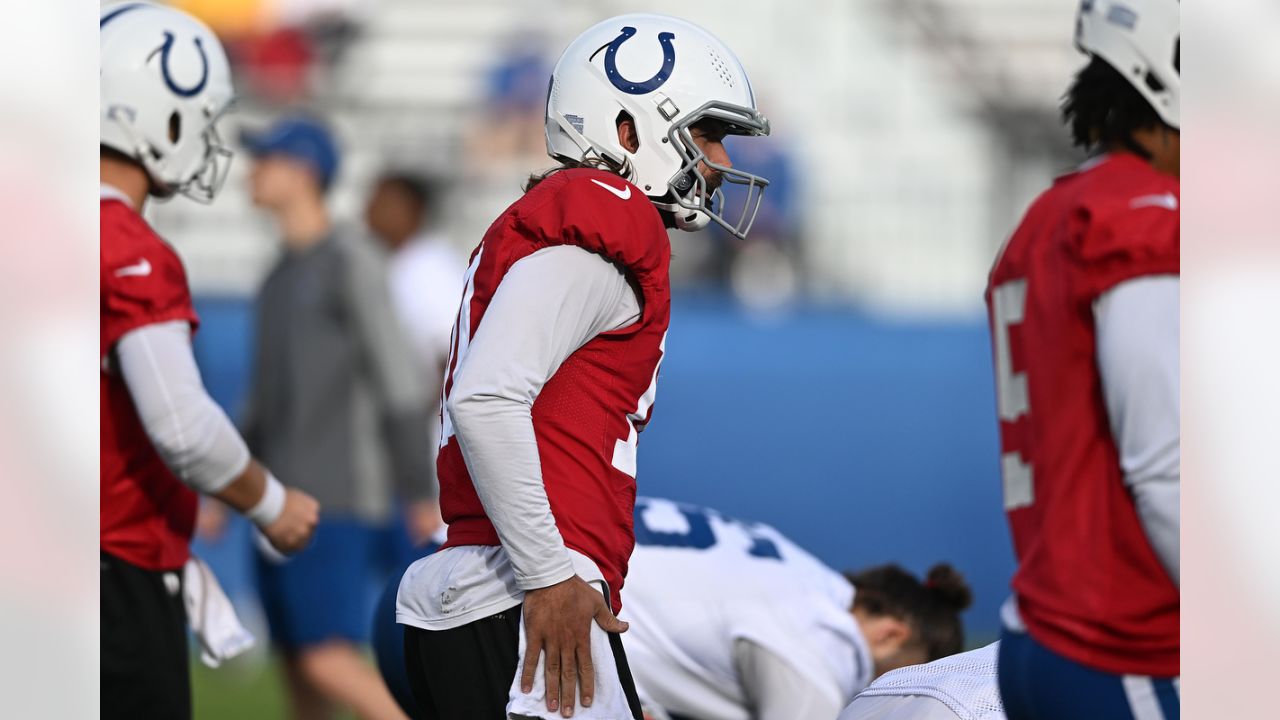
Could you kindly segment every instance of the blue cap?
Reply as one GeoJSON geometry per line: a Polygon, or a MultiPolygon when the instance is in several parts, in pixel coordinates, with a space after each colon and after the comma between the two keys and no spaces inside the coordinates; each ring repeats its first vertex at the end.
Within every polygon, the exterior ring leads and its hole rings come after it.
{"type": "Polygon", "coordinates": [[[257,131],[245,130],[241,132],[241,142],[254,157],[262,157],[270,155],[285,155],[310,166],[316,174],[322,188],[327,189],[337,171],[339,159],[337,146],[330,130],[317,120],[304,116],[288,116],[278,120],[265,130],[257,131]]]}

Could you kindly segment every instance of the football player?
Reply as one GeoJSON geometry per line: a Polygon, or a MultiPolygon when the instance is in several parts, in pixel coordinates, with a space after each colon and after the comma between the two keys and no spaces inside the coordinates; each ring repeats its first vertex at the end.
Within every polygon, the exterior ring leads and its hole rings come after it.
{"type": "Polygon", "coordinates": [[[1009,718],[1177,718],[1179,711],[1179,283],[1180,33],[1178,0],[1085,0],[1080,6],[1075,43],[1090,57],[1066,93],[1062,112],[1076,143],[1093,155],[1082,167],[1064,176],[1034,202],[993,266],[986,295],[994,347],[1005,506],[1018,560],[1011,599],[1002,610],[1004,628],[998,675],[1009,718]]]}
{"type": "Polygon", "coordinates": [[[427,718],[574,715],[617,718],[639,713],[618,633],[627,627],[615,618],[631,549],[637,437],[649,420],[670,312],[668,227],[695,231],[714,221],[741,238],[748,232],[766,180],[732,167],[722,141],[726,135],[765,135],[770,127],[757,108],[747,75],[731,50],[706,30],[677,18],[636,14],[606,20],[571,42],[552,72],[546,108],[547,149],[561,167],[529,179],[524,196],[499,216],[472,255],[447,367],[438,473],[448,537],[443,549],[411,566],[401,585],[396,615],[406,627],[406,655],[417,703],[427,718]],[[740,183],[747,188],[741,211],[725,219],[720,183],[740,183]]]}
{"type": "Polygon", "coordinates": [[[278,551],[295,552],[308,543],[317,520],[318,504],[307,494],[285,487],[250,454],[229,420],[205,391],[192,353],[191,336],[198,324],[183,266],[176,252],[153,232],[141,214],[148,198],[183,194],[205,203],[215,198],[231,156],[219,140],[215,125],[233,99],[230,71],[220,42],[207,27],[182,12],[141,2],[103,8],[100,18],[100,199],[101,617],[101,711],[104,718],[189,717],[191,712],[182,570],[188,558],[199,493],[215,496],[251,519],[278,551]]]}
{"type": "Polygon", "coordinates": [[[923,583],[897,566],[882,566],[844,575],[832,570],[769,525],[732,519],[715,511],[659,499],[640,498],[635,513],[636,542],[621,616],[631,627],[624,640],[640,692],[676,720],[793,720],[797,718],[834,718],[874,677],[895,668],[929,661],[961,651],[964,642],[959,612],[969,605],[971,594],[963,579],[947,564],[934,567],[923,583]]]}
{"type": "Polygon", "coordinates": [[[909,666],[886,673],[859,694],[850,706],[841,713],[838,720],[1005,720],[997,679],[998,642],[975,650],[942,658],[927,664],[909,666]]]}

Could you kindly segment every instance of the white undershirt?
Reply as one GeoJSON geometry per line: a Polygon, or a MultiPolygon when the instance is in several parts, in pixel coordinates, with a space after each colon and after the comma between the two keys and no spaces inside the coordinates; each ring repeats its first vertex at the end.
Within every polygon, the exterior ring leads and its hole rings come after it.
{"type": "Polygon", "coordinates": [[[189,324],[183,319],[145,326],[126,333],[115,345],[115,360],[149,439],[166,464],[182,482],[203,493],[210,494],[220,491],[244,471],[250,460],[248,448],[225,413],[208,394],[202,382],[192,351],[189,324]]]}
{"type": "Polygon", "coordinates": [[[449,548],[414,563],[405,574],[398,596],[397,621],[431,630],[452,628],[519,604],[526,590],[546,587],[578,574],[589,580],[600,579],[600,572],[588,558],[566,548],[552,516],[544,487],[531,412],[540,390],[569,356],[599,334],[631,325],[640,319],[640,304],[623,271],[602,257],[571,245],[542,249],[516,262],[503,278],[454,373],[454,382],[445,406],[477,494],[503,545],[496,547],[469,546],[449,548]]]}
{"type": "Polygon", "coordinates": [[[1179,582],[1180,498],[1180,426],[1179,279],[1175,276],[1148,276],[1124,282],[1101,296],[1094,304],[1098,363],[1108,414],[1126,484],[1133,496],[1146,536],[1176,586],[1179,582]]]}
{"type": "Polygon", "coordinates": [[[747,704],[756,720],[793,720],[797,718],[833,718],[841,711],[841,705],[832,700],[819,680],[801,673],[794,665],[768,649],[750,640],[740,639],[735,642],[733,652],[734,665],[741,683],[747,695],[747,704]]]}

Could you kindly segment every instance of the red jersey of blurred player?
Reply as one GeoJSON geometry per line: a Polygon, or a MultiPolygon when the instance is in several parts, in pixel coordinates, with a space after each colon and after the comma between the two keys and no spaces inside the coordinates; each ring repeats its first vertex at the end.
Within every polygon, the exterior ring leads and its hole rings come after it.
{"type": "Polygon", "coordinates": [[[1092,668],[1119,674],[1175,676],[1179,673],[1179,593],[1146,538],[1121,468],[1104,401],[1096,356],[1092,303],[1110,288],[1138,276],[1179,274],[1179,182],[1134,155],[1123,153],[1102,157],[1061,178],[1034,203],[993,268],[986,293],[995,352],[1005,505],[1019,563],[1013,582],[1020,614],[1033,638],[1054,651],[1092,668]]]}
{"type": "MultiPolygon", "coordinates": [[[[644,193],[616,175],[588,168],[558,171],[529,191],[494,222],[473,254],[468,269],[462,305],[454,331],[444,392],[446,399],[453,385],[453,374],[504,275],[519,260],[549,245],[577,245],[617,263],[629,272],[642,305],[641,319],[631,326],[596,336],[564,361],[542,389],[532,407],[532,418],[548,501],[565,544],[595,561],[609,585],[614,613],[620,609],[619,593],[634,544],[633,521],[637,439],[649,419],[669,318],[669,239],[658,211],[644,193]]],[[[501,544],[476,493],[446,412],[438,465],[441,511],[449,526],[447,546],[501,544]]]]}
{"type": "Polygon", "coordinates": [[[155,234],[142,217],[121,199],[102,197],[100,208],[101,272],[100,279],[100,410],[101,472],[100,532],[102,550],[149,570],[175,570],[187,561],[199,496],[175,476],[156,451],[143,426],[122,376],[108,367],[109,352],[126,333],[148,325],[178,320],[198,325],[182,263],[174,250],[155,234]]]}

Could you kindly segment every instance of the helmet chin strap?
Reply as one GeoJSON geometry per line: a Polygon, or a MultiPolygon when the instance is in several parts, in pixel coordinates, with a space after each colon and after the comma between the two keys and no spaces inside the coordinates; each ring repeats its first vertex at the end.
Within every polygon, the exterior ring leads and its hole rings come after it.
{"type": "Polygon", "coordinates": [[[699,231],[707,227],[711,221],[710,217],[706,213],[699,211],[690,212],[681,208],[675,215],[676,227],[680,230],[688,232],[694,232],[699,231]]]}
{"type": "MultiPolygon", "coordinates": [[[[672,213],[677,229],[688,232],[695,232],[706,228],[711,222],[710,215],[700,210],[692,210],[674,202],[659,202],[655,199],[655,205],[672,213]]],[[[693,188],[695,181],[691,172],[687,172],[675,178],[669,184],[669,196],[678,197],[685,195],[693,188]]]]}

